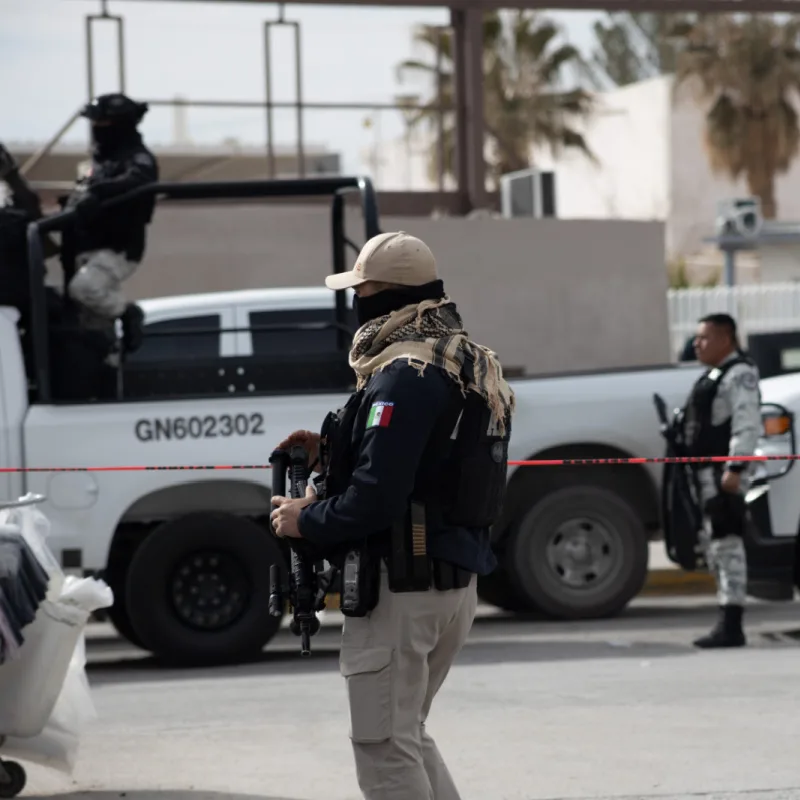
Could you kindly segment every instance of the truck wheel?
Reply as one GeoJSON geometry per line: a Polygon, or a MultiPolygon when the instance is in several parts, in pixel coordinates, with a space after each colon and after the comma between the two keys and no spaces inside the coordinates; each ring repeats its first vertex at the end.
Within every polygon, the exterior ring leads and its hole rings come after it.
{"type": "Polygon", "coordinates": [[[497,607],[503,610],[513,612],[529,610],[528,604],[518,594],[509,580],[508,575],[500,564],[490,575],[478,576],[477,589],[478,596],[483,602],[497,607]]]}
{"type": "Polygon", "coordinates": [[[137,648],[146,649],[144,645],[132,626],[127,609],[126,587],[127,571],[117,567],[105,569],[103,577],[113,592],[114,601],[111,607],[105,610],[107,617],[119,635],[137,648]]]}
{"type": "Polygon", "coordinates": [[[137,549],[129,568],[126,588],[127,608],[132,626],[145,648],[167,663],[189,666],[237,663],[256,656],[279,629],[281,619],[269,615],[270,566],[274,563],[284,564],[280,550],[267,531],[248,519],[222,513],[205,512],[190,514],[159,525],[137,549]]]}
{"type": "Polygon", "coordinates": [[[630,506],[615,492],[587,485],[559,489],[546,495],[518,519],[511,535],[506,566],[516,591],[531,604],[550,616],[565,619],[586,619],[606,617],[618,613],[642,590],[647,577],[649,551],[645,527],[630,506]]]}

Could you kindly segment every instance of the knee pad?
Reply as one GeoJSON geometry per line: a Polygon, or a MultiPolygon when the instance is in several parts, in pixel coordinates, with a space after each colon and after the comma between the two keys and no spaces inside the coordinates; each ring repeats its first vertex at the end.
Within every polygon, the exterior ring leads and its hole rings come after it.
{"type": "Polygon", "coordinates": [[[741,494],[736,494],[720,492],[705,503],[705,512],[711,524],[711,533],[712,539],[719,539],[728,536],[734,536],[743,537],[746,512],[746,506],[744,498],[741,494]]]}

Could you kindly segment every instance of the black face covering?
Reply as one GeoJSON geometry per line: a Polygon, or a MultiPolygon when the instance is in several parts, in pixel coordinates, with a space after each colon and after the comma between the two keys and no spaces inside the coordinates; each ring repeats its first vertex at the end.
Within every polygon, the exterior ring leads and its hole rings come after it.
{"type": "Polygon", "coordinates": [[[92,126],[92,138],[99,153],[104,154],[108,154],[112,153],[117,149],[133,144],[140,138],[135,126],[119,123],[102,126],[92,126]]]}
{"type": "Polygon", "coordinates": [[[416,304],[425,300],[438,299],[444,297],[444,288],[441,279],[421,286],[410,286],[399,289],[387,289],[367,297],[354,296],[353,307],[356,313],[359,326],[411,304],[416,304]]]}

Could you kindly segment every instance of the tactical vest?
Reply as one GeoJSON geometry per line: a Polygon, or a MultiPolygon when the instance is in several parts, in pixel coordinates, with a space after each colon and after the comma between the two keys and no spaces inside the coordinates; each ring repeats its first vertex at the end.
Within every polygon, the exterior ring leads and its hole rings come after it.
{"type": "MultiPolygon", "coordinates": [[[[413,499],[425,505],[430,522],[457,527],[481,528],[491,526],[500,515],[506,487],[507,475],[508,446],[511,432],[511,421],[509,413],[503,434],[482,397],[474,392],[468,392],[466,398],[455,388],[453,402],[427,443],[415,480],[413,499]],[[433,456],[446,452],[444,461],[433,456]]],[[[325,498],[344,493],[357,464],[358,449],[356,427],[366,387],[352,395],[344,407],[327,415],[322,427],[320,457],[324,480],[321,490],[325,498]]]]}
{"type": "Polygon", "coordinates": [[[706,456],[724,456],[729,452],[732,424],[731,417],[715,427],[712,423],[712,409],[721,381],[730,369],[739,364],[755,365],[753,361],[743,354],[718,367],[714,367],[702,375],[695,384],[689,397],[684,413],[682,429],[684,444],[687,456],[693,457],[706,456]]]}

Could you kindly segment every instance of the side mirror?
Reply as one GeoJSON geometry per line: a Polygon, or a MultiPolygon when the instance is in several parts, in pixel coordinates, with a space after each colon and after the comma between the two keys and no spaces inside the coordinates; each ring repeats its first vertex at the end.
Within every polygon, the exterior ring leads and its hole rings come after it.
{"type": "MultiPolygon", "coordinates": [[[[754,455],[777,456],[789,456],[796,454],[796,441],[794,425],[794,415],[783,406],[773,403],[761,403],[762,431],[754,455]]],[[[794,460],[781,460],[761,462],[756,462],[760,468],[757,472],[763,473],[756,476],[771,480],[784,476],[794,465],[794,460]]]]}

